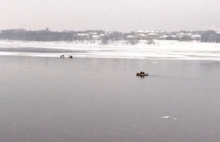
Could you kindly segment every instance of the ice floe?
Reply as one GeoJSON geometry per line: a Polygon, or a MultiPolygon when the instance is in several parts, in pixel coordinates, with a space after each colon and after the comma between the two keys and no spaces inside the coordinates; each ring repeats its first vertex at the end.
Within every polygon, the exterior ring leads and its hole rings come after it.
{"type": "Polygon", "coordinates": [[[168,116],[163,116],[160,118],[165,119],[170,119],[177,120],[177,117],[173,117],[166,115],[168,116]]]}
{"type": "Polygon", "coordinates": [[[165,119],[170,119],[170,116],[163,116],[160,118],[165,119]]]}

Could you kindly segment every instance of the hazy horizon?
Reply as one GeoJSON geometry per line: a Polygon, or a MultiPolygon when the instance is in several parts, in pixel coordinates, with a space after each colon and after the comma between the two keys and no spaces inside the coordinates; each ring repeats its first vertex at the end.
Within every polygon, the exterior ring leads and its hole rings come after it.
{"type": "Polygon", "coordinates": [[[153,30],[174,31],[187,30],[191,31],[202,30],[213,30],[220,31],[220,15],[219,10],[220,0],[192,0],[194,1],[186,0],[143,0],[119,0],[121,1],[113,0],[80,0],[82,1],[74,0],[66,0],[62,1],[54,0],[53,1],[47,0],[30,1],[26,0],[22,1],[12,0],[3,0],[0,10],[1,23],[0,24],[0,29],[15,29],[19,28],[35,30],[45,29],[47,27],[52,31],[75,30],[75,31],[88,30],[98,30],[113,31],[128,32],[138,30],[153,30]]]}

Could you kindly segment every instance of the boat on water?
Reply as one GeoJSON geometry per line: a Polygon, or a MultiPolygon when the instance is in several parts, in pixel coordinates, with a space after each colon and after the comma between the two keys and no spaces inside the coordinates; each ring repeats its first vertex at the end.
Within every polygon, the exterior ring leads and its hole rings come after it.
{"type": "Polygon", "coordinates": [[[150,73],[139,72],[141,73],[136,73],[136,76],[141,76],[142,77],[150,75],[148,74],[150,73]]]}

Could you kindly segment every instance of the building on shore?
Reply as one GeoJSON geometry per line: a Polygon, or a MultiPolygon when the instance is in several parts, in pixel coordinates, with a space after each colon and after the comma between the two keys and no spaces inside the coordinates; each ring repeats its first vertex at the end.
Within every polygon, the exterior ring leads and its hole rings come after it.
{"type": "Polygon", "coordinates": [[[147,33],[147,38],[145,39],[150,40],[159,40],[160,39],[160,35],[156,33],[149,33],[148,35],[147,33]]]}
{"type": "Polygon", "coordinates": [[[127,37],[126,35],[126,40],[134,40],[136,38],[132,35],[128,35],[127,37]]]}

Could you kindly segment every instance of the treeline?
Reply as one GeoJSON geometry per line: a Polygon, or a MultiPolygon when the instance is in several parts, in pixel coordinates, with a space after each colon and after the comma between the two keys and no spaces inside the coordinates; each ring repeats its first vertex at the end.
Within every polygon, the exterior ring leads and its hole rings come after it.
{"type": "Polygon", "coordinates": [[[217,31],[210,30],[206,30],[208,31],[204,31],[202,34],[201,41],[204,42],[215,42],[220,43],[220,33],[215,32],[217,31]]]}
{"type": "Polygon", "coordinates": [[[97,30],[79,31],[64,31],[60,32],[54,31],[44,30],[34,31],[30,31],[22,29],[11,29],[7,30],[2,30],[0,33],[0,39],[5,40],[13,40],[32,41],[67,41],[80,40],[92,38],[92,34],[84,34],[87,33],[95,33],[99,35],[102,34],[106,33],[105,32],[101,30],[97,30]]]}
{"type": "MultiPolygon", "coordinates": [[[[1,30],[0,33],[0,40],[12,40],[33,41],[64,41],[85,40],[102,40],[103,44],[105,44],[110,40],[128,40],[130,39],[126,38],[129,34],[135,37],[133,39],[137,40],[140,38],[136,37],[138,35],[137,32],[124,33],[118,32],[106,32],[102,30],[96,30],[76,31],[61,31],[63,32],[52,31],[48,30],[48,29],[35,31],[20,29],[11,29],[7,30],[1,30]]],[[[189,35],[200,35],[201,37],[200,41],[203,42],[215,42],[219,43],[220,41],[220,33],[212,30],[209,30],[205,31],[195,31],[189,32],[191,31],[170,32],[162,32],[157,34],[161,37],[160,39],[164,39],[162,37],[165,35],[167,36],[166,40],[175,40],[188,41],[192,40],[192,37],[190,36],[189,35]],[[180,38],[177,38],[180,33],[185,34],[185,35],[180,38]],[[188,35],[188,34],[186,33],[191,33],[188,35]]]]}

